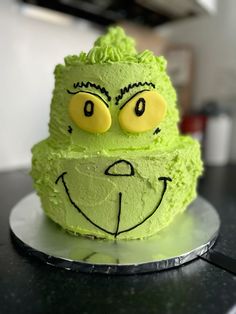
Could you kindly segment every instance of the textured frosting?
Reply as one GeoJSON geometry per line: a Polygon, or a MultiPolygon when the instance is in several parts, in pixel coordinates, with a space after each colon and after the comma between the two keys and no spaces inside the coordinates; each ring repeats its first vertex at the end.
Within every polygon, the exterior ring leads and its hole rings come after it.
{"type": "MultiPolygon", "coordinates": [[[[202,169],[199,160],[199,145],[190,138],[185,137],[179,139],[172,149],[160,152],[153,151],[148,154],[142,151],[132,151],[125,153],[118,153],[96,154],[85,157],[83,153],[66,150],[55,150],[48,145],[47,140],[34,147],[33,174],[35,181],[35,186],[41,198],[43,207],[47,215],[66,229],[76,233],[93,235],[98,237],[113,238],[115,237],[95,227],[81,215],[68,199],[62,179],[60,175],[64,173],[64,181],[68,189],[73,202],[83,210],[86,215],[100,226],[111,232],[115,232],[117,224],[118,210],[118,198],[120,191],[122,195],[122,204],[119,231],[124,230],[140,222],[151,213],[160,199],[163,189],[163,182],[157,179],[167,176],[173,180],[168,182],[168,187],[162,203],[154,215],[140,226],[131,231],[119,234],[118,239],[142,238],[153,234],[165,227],[173,218],[176,214],[183,211],[189,203],[196,195],[196,179],[202,169]],[[108,166],[121,159],[128,160],[134,167],[134,176],[105,176],[104,173],[108,166]],[[42,159],[47,161],[42,166],[42,159]],[[57,184],[54,182],[59,178],[57,184]]],[[[123,173],[129,173],[129,169],[125,169],[123,164],[123,173]]],[[[117,171],[121,171],[118,166],[117,171]]]]}
{"type": "Polygon", "coordinates": [[[78,55],[69,56],[65,58],[65,64],[70,66],[81,65],[81,63],[86,64],[99,64],[119,62],[138,63],[153,63],[157,62],[162,63],[163,67],[165,67],[166,63],[165,59],[162,57],[156,57],[152,51],[146,50],[142,52],[138,53],[135,48],[135,41],[131,38],[125,35],[124,31],[121,28],[118,27],[114,28],[110,28],[109,32],[107,35],[99,37],[94,43],[94,47],[90,50],[88,54],[82,52],[78,55]]]}
{"type": "Polygon", "coordinates": [[[50,134],[49,138],[35,145],[33,149],[32,174],[36,190],[41,198],[42,206],[46,214],[65,229],[75,233],[111,239],[131,239],[147,237],[157,232],[170,223],[175,215],[183,211],[196,195],[197,179],[202,170],[199,144],[193,139],[179,135],[177,124],[179,118],[176,106],[176,94],[166,73],[166,60],[162,57],[156,57],[149,50],[138,54],[134,47],[134,41],[125,35],[120,28],[113,28],[107,34],[98,39],[90,52],[64,58],[66,63],[55,68],[55,87],[52,100],[49,128],[50,134]],[[144,90],[156,90],[166,102],[167,106],[164,119],[151,130],[135,134],[122,130],[118,119],[121,106],[138,92],[144,90]],[[109,130],[103,133],[90,133],[78,127],[69,114],[69,104],[74,94],[81,91],[95,94],[108,104],[112,122],[109,130]]]}

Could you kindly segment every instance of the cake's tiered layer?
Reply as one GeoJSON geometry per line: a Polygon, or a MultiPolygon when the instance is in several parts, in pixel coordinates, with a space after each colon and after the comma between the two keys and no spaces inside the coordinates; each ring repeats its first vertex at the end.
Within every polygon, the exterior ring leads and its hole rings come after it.
{"type": "Polygon", "coordinates": [[[53,148],[48,140],[42,142],[36,145],[33,150],[33,159],[32,174],[36,189],[41,199],[42,205],[47,215],[64,228],[75,233],[110,239],[128,239],[143,238],[156,233],[171,222],[175,215],[183,211],[196,195],[196,186],[197,178],[202,170],[199,146],[197,142],[187,137],[178,137],[173,148],[155,151],[128,151],[124,152],[118,151],[87,155],[71,150],[61,150],[53,148]]]}
{"type": "Polygon", "coordinates": [[[89,153],[105,150],[157,149],[161,145],[164,147],[170,146],[175,138],[178,134],[177,121],[178,123],[178,112],[176,106],[176,94],[166,73],[164,61],[160,56],[156,62],[144,64],[124,62],[97,64],[83,64],[79,63],[62,65],[57,66],[55,72],[55,77],[56,81],[51,106],[51,113],[49,127],[51,144],[55,147],[73,147],[73,150],[89,153]],[[166,113],[165,117],[161,123],[155,126],[162,131],[156,133],[154,128],[146,132],[136,133],[134,137],[132,133],[125,132],[119,125],[119,116],[121,107],[137,93],[146,90],[157,91],[165,100],[167,104],[166,113]],[[102,134],[89,133],[80,128],[78,128],[69,115],[69,104],[72,97],[76,92],[86,92],[95,94],[106,102],[112,119],[110,130],[102,134]]]}

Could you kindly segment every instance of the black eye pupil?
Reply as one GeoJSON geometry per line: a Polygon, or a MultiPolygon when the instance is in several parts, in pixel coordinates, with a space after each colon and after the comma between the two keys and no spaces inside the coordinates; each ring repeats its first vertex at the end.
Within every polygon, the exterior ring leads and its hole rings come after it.
{"type": "Polygon", "coordinates": [[[136,103],[135,108],[135,114],[138,116],[142,116],[145,111],[145,99],[143,98],[139,98],[136,103]]]}
{"type": "Polygon", "coordinates": [[[94,111],[94,103],[92,101],[88,100],[87,100],[84,105],[84,115],[87,117],[89,117],[93,115],[94,111]]]}

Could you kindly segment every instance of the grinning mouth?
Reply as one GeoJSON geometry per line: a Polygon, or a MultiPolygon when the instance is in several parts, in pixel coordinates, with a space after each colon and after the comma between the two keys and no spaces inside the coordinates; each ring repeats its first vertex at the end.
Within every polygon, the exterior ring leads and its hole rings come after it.
{"type": "Polygon", "coordinates": [[[58,184],[60,180],[61,181],[63,185],[64,189],[69,201],[74,208],[88,221],[93,225],[99,229],[106,233],[114,236],[115,238],[121,234],[124,233],[128,232],[137,228],[153,216],[158,209],[161,204],[167,189],[168,183],[166,182],[170,181],[171,183],[172,179],[168,177],[159,177],[158,180],[163,182],[163,186],[161,196],[155,207],[143,220],[136,224],[126,229],[120,231],[119,229],[120,221],[122,213],[122,194],[120,191],[118,195],[119,196],[118,200],[118,208],[117,219],[116,230],[113,232],[106,229],[101,226],[100,226],[86,215],[83,211],[73,200],[71,196],[64,177],[67,173],[68,172],[63,172],[63,173],[59,175],[54,184],[58,184]]]}

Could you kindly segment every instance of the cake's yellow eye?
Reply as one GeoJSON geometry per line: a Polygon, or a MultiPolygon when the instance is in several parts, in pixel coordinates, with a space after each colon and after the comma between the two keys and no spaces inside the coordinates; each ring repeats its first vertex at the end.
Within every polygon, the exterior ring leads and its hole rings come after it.
{"type": "Polygon", "coordinates": [[[148,131],[156,127],[163,119],[165,115],[166,109],[166,103],[163,97],[156,91],[142,91],[135,95],[122,106],[119,116],[119,121],[121,128],[129,132],[135,133],[148,131]]]}
{"type": "Polygon", "coordinates": [[[104,133],[110,128],[111,124],[111,117],[110,112],[106,104],[99,96],[86,92],[79,92],[73,96],[70,101],[69,106],[69,114],[74,123],[80,128],[86,131],[93,133],[104,133]]]}

